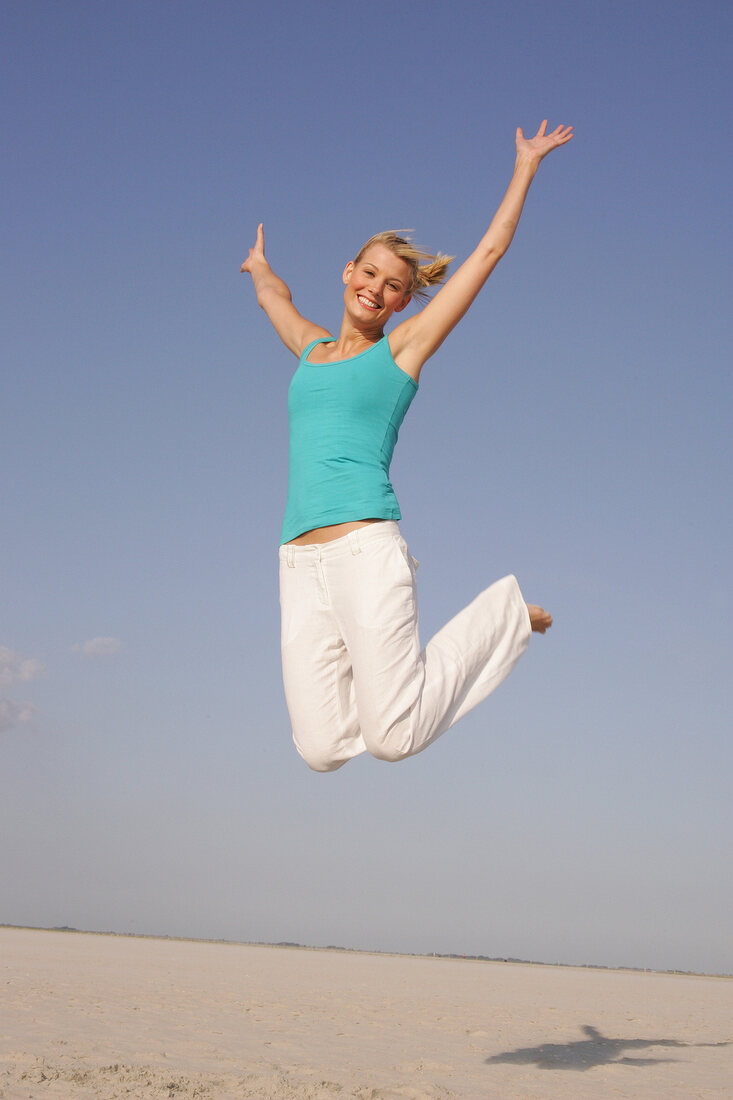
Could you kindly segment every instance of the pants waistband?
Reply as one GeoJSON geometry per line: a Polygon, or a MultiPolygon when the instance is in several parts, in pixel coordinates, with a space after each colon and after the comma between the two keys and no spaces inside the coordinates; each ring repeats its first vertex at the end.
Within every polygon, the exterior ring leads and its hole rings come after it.
{"type": "Polygon", "coordinates": [[[293,569],[298,561],[304,562],[310,560],[321,561],[350,554],[354,556],[362,552],[362,548],[375,541],[393,538],[400,535],[398,522],[391,520],[382,520],[354,530],[338,538],[325,543],[317,543],[300,545],[289,543],[279,547],[279,559],[293,569]]]}

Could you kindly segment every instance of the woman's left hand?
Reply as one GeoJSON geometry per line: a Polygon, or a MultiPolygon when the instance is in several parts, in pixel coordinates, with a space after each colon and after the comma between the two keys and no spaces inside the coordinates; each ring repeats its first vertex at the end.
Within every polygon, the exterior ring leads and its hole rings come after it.
{"type": "Polygon", "coordinates": [[[518,158],[539,163],[548,153],[571,140],[573,135],[572,126],[566,126],[560,125],[550,133],[546,133],[548,122],[546,118],[541,124],[536,135],[532,138],[525,138],[523,131],[518,127],[516,133],[516,149],[518,158]]]}

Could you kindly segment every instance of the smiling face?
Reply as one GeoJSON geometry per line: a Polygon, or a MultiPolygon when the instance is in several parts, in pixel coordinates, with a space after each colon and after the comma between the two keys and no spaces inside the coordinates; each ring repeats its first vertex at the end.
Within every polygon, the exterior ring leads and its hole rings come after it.
{"type": "Polygon", "coordinates": [[[368,249],[357,263],[349,262],[342,277],[346,287],[344,298],[347,310],[359,325],[367,324],[382,328],[394,312],[399,312],[405,308],[410,299],[409,289],[412,277],[410,266],[383,245],[375,244],[368,249]]]}

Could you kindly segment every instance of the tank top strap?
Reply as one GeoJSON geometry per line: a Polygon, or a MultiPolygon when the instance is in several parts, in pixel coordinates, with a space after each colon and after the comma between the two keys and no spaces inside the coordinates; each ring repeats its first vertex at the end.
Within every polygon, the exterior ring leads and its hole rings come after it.
{"type": "Polygon", "coordinates": [[[300,362],[304,362],[314,347],[318,344],[328,342],[332,342],[334,338],[330,335],[324,337],[318,338],[310,342],[304,349],[300,357],[300,362]]]}

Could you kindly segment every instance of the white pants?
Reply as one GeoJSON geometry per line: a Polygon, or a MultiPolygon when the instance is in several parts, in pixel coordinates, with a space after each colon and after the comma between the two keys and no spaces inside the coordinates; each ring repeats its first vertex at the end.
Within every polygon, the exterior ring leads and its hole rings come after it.
{"type": "Polygon", "coordinates": [[[422,751],[494,690],[508,675],[528,645],[531,629],[528,611],[515,578],[510,575],[490,586],[434,636],[423,651],[420,647],[415,572],[417,567],[395,521],[382,521],[363,527],[327,544],[301,546],[289,544],[280,547],[280,592],[282,616],[282,653],[284,686],[296,747],[309,766],[318,771],[333,771],[364,750],[383,760],[396,761],[422,751]]]}

